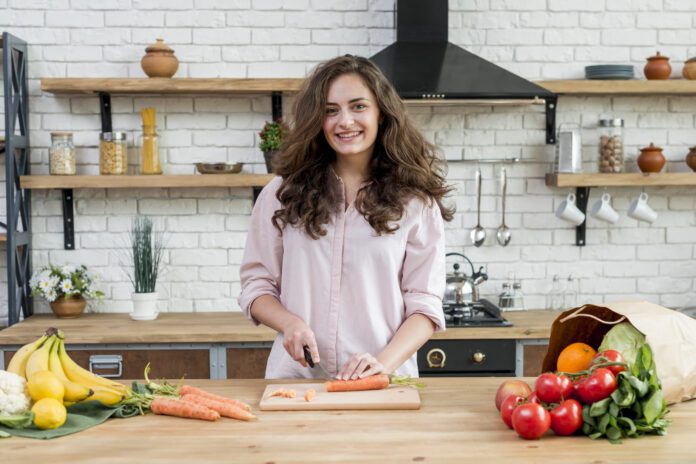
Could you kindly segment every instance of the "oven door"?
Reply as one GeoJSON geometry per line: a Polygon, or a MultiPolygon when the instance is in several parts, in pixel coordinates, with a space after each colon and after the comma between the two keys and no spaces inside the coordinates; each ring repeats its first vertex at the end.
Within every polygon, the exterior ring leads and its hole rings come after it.
{"type": "Polygon", "coordinates": [[[434,376],[514,376],[516,364],[516,345],[515,340],[429,340],[418,352],[417,356],[419,372],[421,377],[434,376]]]}

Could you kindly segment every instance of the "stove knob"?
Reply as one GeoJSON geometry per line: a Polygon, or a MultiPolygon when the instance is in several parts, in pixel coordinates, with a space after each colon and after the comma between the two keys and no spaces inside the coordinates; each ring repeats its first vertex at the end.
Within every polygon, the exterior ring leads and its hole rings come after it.
{"type": "Polygon", "coordinates": [[[438,348],[434,348],[427,352],[426,358],[429,368],[444,368],[445,366],[446,354],[442,349],[438,348]]]}
{"type": "Polygon", "coordinates": [[[484,362],[485,362],[486,356],[485,354],[479,351],[478,351],[473,354],[472,358],[475,364],[480,364],[484,362]]]}

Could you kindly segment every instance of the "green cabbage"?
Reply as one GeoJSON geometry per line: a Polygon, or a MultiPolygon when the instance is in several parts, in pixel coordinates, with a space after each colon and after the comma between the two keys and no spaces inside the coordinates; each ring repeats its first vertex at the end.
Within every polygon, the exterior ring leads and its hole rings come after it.
{"type": "Polygon", "coordinates": [[[623,322],[616,325],[606,333],[598,350],[600,352],[610,349],[618,351],[623,357],[631,369],[634,365],[637,357],[638,351],[645,342],[645,336],[640,332],[631,324],[627,322],[623,322]]]}

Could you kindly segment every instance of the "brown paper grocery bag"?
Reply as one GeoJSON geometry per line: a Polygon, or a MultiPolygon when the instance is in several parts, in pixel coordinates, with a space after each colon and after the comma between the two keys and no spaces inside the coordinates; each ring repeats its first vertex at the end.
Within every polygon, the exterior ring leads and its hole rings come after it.
{"type": "Polygon", "coordinates": [[[552,325],[548,350],[542,366],[542,372],[555,371],[557,358],[562,350],[571,343],[583,342],[596,348],[600,345],[605,334],[616,324],[625,320],[629,322],[646,337],[646,341],[652,350],[658,376],[662,383],[664,397],[669,405],[696,397],[696,320],[681,313],[649,302],[633,300],[626,300],[606,304],[602,306],[589,304],[563,312],[556,319],[552,325]]]}

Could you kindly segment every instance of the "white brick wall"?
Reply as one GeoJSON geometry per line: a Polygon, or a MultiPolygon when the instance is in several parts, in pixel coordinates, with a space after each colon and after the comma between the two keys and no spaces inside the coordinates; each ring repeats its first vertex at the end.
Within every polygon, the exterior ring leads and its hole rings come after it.
{"type": "MultiPolygon", "coordinates": [[[[302,77],[319,61],[344,53],[372,55],[394,40],[392,0],[335,1],[303,0],[101,0],[0,0],[0,26],[29,42],[31,104],[32,172],[46,174],[51,130],[74,131],[80,173],[97,174],[99,111],[96,97],[58,97],[40,92],[40,77],[143,76],[139,62],[146,45],[163,36],[182,60],[176,77],[302,77]]],[[[447,160],[519,156],[527,163],[507,167],[510,182],[507,220],[514,237],[506,249],[495,244],[494,233],[500,219],[497,179],[500,168],[483,164],[482,222],[490,236],[483,248],[472,248],[467,233],[474,224],[473,164],[449,163],[449,179],[458,189],[452,200],[459,210],[447,229],[448,251],[463,251],[478,265],[486,265],[492,280],[482,286],[483,295],[495,299],[501,283],[512,273],[522,281],[528,307],[544,307],[554,274],[579,278],[579,300],[597,302],[634,295],[669,306],[683,305],[694,292],[696,240],[695,196],[692,188],[647,188],[652,206],[660,215],[655,225],[640,224],[624,215],[631,199],[642,191],[636,188],[608,189],[622,218],[614,226],[588,219],[586,248],[574,247],[574,229],[556,219],[552,211],[570,190],[546,188],[543,179],[553,160],[553,147],[544,144],[543,115],[537,108],[410,108],[423,132],[440,146],[447,160]]],[[[122,249],[133,214],[150,214],[167,227],[170,247],[160,285],[162,311],[238,311],[239,271],[251,208],[251,192],[246,189],[139,189],[129,190],[75,190],[77,251],[63,251],[60,192],[33,192],[34,267],[50,262],[83,262],[101,273],[106,299],[97,311],[130,311],[130,284],[123,269],[122,249]]],[[[450,0],[450,40],[529,79],[582,78],[585,65],[616,62],[633,64],[640,76],[645,58],[658,50],[672,58],[673,77],[680,77],[683,60],[696,55],[696,4],[691,0],[527,0],[450,0]]],[[[256,132],[270,116],[270,97],[254,96],[113,97],[114,127],[128,131],[131,142],[140,131],[139,109],[156,106],[166,173],[192,173],[194,161],[243,161],[247,172],[265,172],[256,132]]],[[[557,122],[579,124],[583,129],[583,152],[587,171],[593,169],[596,150],[596,120],[609,113],[626,120],[625,141],[631,170],[639,147],[653,142],[664,146],[670,172],[686,170],[683,160],[690,146],[696,145],[695,98],[669,97],[560,98],[557,122]]],[[[0,307],[0,321],[6,320],[6,303],[0,307]]],[[[6,287],[1,285],[0,298],[6,302],[6,287]]],[[[47,311],[46,305],[37,301],[37,311],[47,311]]],[[[590,201],[594,201],[602,191],[594,189],[590,201]]],[[[287,98],[283,106],[289,110],[293,99],[287,98]]],[[[132,170],[136,169],[135,151],[131,157],[132,170]]],[[[6,268],[1,267],[0,279],[6,279],[6,268]]]]}

